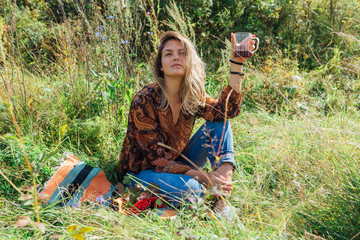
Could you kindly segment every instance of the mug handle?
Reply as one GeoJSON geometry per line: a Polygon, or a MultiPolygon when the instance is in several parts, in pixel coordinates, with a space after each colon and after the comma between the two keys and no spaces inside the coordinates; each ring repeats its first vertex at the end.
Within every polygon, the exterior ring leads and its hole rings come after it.
{"type": "Polygon", "coordinates": [[[259,46],[259,38],[255,37],[256,38],[252,38],[252,39],[257,41],[257,44],[255,44],[255,48],[256,49],[252,50],[252,52],[256,52],[258,50],[259,46]]]}

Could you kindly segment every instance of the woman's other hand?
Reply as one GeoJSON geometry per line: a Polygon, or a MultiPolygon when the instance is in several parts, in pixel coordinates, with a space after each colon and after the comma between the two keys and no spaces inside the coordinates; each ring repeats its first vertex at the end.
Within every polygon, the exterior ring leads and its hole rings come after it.
{"type": "Polygon", "coordinates": [[[198,181],[202,184],[203,184],[210,187],[218,185],[219,186],[224,190],[228,191],[232,191],[232,186],[231,182],[227,181],[227,179],[222,175],[219,172],[215,171],[211,173],[204,172],[199,170],[191,169],[185,174],[192,177],[198,181]]]}
{"type": "Polygon", "coordinates": [[[231,182],[227,181],[227,180],[224,176],[219,173],[215,171],[211,173],[207,173],[207,177],[208,177],[206,185],[210,187],[216,187],[216,191],[221,195],[221,193],[229,193],[233,190],[233,186],[231,182]]]}

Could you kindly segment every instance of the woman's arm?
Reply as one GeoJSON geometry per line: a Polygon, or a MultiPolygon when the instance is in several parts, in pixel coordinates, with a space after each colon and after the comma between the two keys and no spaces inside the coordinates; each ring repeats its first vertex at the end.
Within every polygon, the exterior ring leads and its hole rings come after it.
{"type": "MultiPolygon", "coordinates": [[[[238,74],[230,74],[229,85],[224,88],[218,100],[212,98],[208,96],[206,99],[205,108],[201,110],[201,115],[205,120],[210,121],[220,121],[225,119],[234,118],[240,114],[240,108],[242,97],[241,86],[243,77],[238,74]]],[[[243,66],[242,64],[250,58],[239,57],[235,57],[235,35],[231,33],[231,57],[230,55],[231,62],[231,66],[230,71],[235,72],[242,73],[243,66]]],[[[254,43],[256,42],[252,41],[244,41],[251,43],[250,49],[254,49],[254,43]]],[[[251,52],[251,57],[253,54],[251,52]]]]}
{"type": "MultiPolygon", "coordinates": [[[[231,65],[230,71],[232,72],[236,72],[243,73],[242,68],[243,70],[243,65],[240,64],[242,64],[250,58],[240,57],[236,57],[235,54],[235,47],[236,45],[235,34],[231,33],[231,54],[230,59],[232,60],[231,65]]],[[[241,76],[237,74],[230,74],[230,77],[229,84],[235,91],[239,93],[241,92],[242,82],[243,76],[241,76]]],[[[249,42],[250,45],[251,43],[250,49],[254,49],[256,47],[254,46],[255,42],[253,41],[243,41],[245,42],[249,42]]],[[[249,55],[253,56],[253,52],[249,55]]],[[[255,37],[255,35],[252,36],[255,37]]]]}
{"type": "Polygon", "coordinates": [[[207,121],[221,121],[227,119],[234,118],[240,114],[240,109],[242,97],[241,90],[238,94],[232,87],[228,85],[222,91],[220,95],[219,99],[214,99],[209,96],[206,99],[205,106],[200,113],[203,118],[207,121]]]}

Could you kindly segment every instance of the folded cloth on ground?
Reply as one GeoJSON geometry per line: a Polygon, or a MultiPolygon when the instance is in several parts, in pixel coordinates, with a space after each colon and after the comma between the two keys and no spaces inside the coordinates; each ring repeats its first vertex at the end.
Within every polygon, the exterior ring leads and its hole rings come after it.
{"type": "Polygon", "coordinates": [[[70,156],[60,167],[53,176],[46,184],[40,195],[40,199],[45,199],[47,204],[56,204],[60,206],[79,206],[82,202],[87,201],[94,202],[98,201],[103,205],[109,205],[109,201],[115,188],[107,179],[104,172],[98,168],[94,168],[81,161],[75,156],[70,156]]]}
{"type": "MultiPolygon", "coordinates": [[[[110,183],[101,169],[92,167],[81,161],[76,156],[70,156],[59,168],[54,175],[45,185],[40,194],[40,199],[44,199],[47,204],[51,205],[75,207],[79,207],[82,203],[87,201],[96,203],[100,205],[107,206],[113,205],[113,201],[111,198],[113,194],[117,195],[115,186],[110,183]]],[[[167,208],[156,209],[155,213],[161,217],[159,218],[171,218],[175,216],[178,211],[165,207],[167,208]]]]}

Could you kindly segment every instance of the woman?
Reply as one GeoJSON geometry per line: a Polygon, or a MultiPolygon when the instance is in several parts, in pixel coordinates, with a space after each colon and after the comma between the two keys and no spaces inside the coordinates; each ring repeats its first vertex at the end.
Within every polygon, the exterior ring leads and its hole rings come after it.
{"type": "MultiPolygon", "coordinates": [[[[204,187],[219,186],[224,194],[229,194],[232,190],[232,172],[236,165],[234,159],[231,127],[227,119],[235,117],[240,113],[241,96],[242,66],[243,62],[247,60],[241,57],[235,57],[234,50],[231,51],[231,73],[229,85],[224,88],[218,100],[214,100],[206,94],[204,86],[205,74],[205,65],[197,54],[195,48],[189,40],[176,32],[166,32],[161,39],[153,69],[155,83],[146,86],[135,95],[130,108],[127,133],[123,145],[118,166],[119,176],[125,176],[128,172],[133,178],[132,184],[138,181],[145,184],[154,183],[159,186],[162,193],[166,194],[172,204],[176,205],[184,199],[187,194],[202,196],[204,187]],[[207,121],[190,140],[190,136],[197,117],[202,117],[207,121]],[[210,173],[202,171],[208,158],[214,171],[210,173]]],[[[235,37],[232,33],[231,40],[233,50],[235,45],[235,37]]]]}

